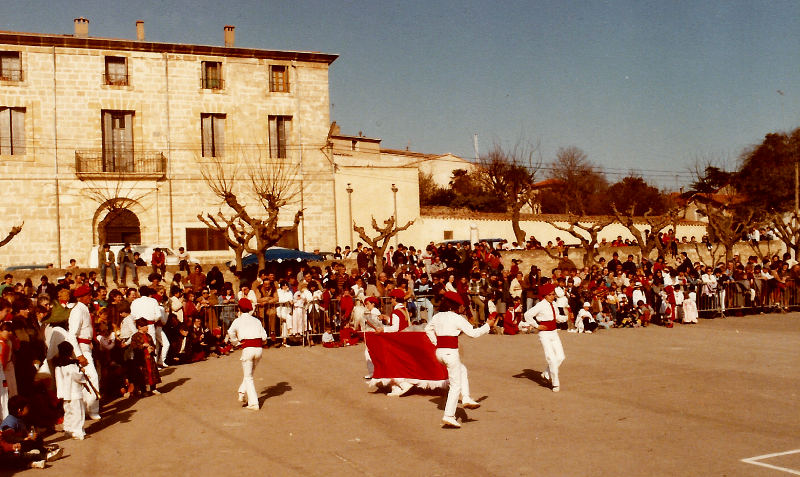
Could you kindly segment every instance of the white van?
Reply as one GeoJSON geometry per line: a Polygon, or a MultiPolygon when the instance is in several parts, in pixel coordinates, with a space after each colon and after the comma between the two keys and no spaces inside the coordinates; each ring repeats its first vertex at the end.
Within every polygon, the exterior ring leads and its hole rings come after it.
{"type": "MultiPolygon", "coordinates": [[[[176,266],[180,264],[177,256],[169,247],[158,245],[131,245],[132,252],[139,252],[141,259],[149,266],[154,249],[159,248],[165,253],[167,266],[176,266]]],[[[87,268],[99,268],[98,257],[98,251],[102,249],[102,245],[96,245],[91,248],[87,263],[87,268]]],[[[119,253],[123,248],[125,244],[110,244],[110,248],[115,256],[115,261],[118,261],[119,253]]],[[[199,261],[190,255],[189,262],[193,264],[199,264],[199,261]]]]}

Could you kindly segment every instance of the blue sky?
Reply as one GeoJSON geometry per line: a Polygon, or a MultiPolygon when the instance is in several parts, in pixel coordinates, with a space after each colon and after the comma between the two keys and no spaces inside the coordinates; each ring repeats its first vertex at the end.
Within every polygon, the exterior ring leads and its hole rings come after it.
{"type": "Polygon", "coordinates": [[[273,2],[263,1],[82,1],[0,0],[0,29],[46,33],[72,33],[74,16],[90,18],[90,36],[135,38],[135,20],[144,19],[148,40],[221,45],[224,24],[236,25],[236,46],[270,49],[322,51],[341,55],[330,70],[332,116],[346,133],[382,138],[384,147],[473,157],[472,135],[477,132],[482,153],[494,142],[508,146],[521,139],[539,143],[543,160],[551,161],[559,147],[576,146],[584,150],[592,161],[606,169],[612,181],[632,169],[659,185],[673,188],[688,182],[687,172],[698,158],[724,160],[732,167],[743,148],[760,141],[766,133],[800,127],[800,1],[616,1],[612,2],[532,1],[393,2],[319,1],[273,2]]]}

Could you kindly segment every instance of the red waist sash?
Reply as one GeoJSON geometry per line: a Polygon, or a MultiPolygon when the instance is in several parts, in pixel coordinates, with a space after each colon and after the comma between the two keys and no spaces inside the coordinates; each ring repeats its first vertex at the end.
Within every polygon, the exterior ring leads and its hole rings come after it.
{"type": "Polygon", "coordinates": [[[91,339],[77,338],[77,342],[80,344],[92,344],[92,340],[91,339]]]}
{"type": "Polygon", "coordinates": [[[443,348],[458,349],[458,336],[437,336],[437,348],[443,348]]]}
{"type": "Polygon", "coordinates": [[[539,322],[539,325],[545,327],[545,329],[539,331],[552,331],[556,329],[556,322],[555,320],[551,320],[549,321],[543,321],[539,322]]]}
{"type": "Polygon", "coordinates": [[[245,339],[241,340],[240,344],[242,348],[255,347],[261,348],[262,346],[262,341],[259,337],[255,339],[245,339]]]}

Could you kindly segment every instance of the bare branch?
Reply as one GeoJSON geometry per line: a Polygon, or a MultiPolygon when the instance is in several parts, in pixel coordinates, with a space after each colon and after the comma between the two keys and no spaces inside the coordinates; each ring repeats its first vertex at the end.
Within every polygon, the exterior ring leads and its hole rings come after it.
{"type": "Polygon", "coordinates": [[[7,236],[1,241],[0,242],[0,247],[4,246],[8,243],[17,235],[21,232],[24,225],[24,220],[20,225],[12,227],[7,236]]]}

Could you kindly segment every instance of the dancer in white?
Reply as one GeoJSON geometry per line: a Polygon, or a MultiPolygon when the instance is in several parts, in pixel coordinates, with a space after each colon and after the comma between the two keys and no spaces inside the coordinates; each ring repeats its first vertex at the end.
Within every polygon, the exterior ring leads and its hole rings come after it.
{"type": "Polygon", "coordinates": [[[159,368],[167,368],[166,359],[169,349],[169,340],[162,327],[166,324],[166,315],[163,308],[153,296],[154,290],[146,285],[139,288],[139,297],[132,301],[130,307],[131,311],[130,314],[134,319],[143,318],[148,321],[148,333],[151,337],[157,348],[157,364],[159,368]]]}
{"type": "Polygon", "coordinates": [[[238,390],[238,397],[240,402],[246,402],[246,408],[252,410],[259,410],[258,396],[255,388],[253,376],[256,367],[262,356],[263,349],[262,347],[268,338],[267,334],[259,320],[250,314],[253,309],[252,303],[246,297],[237,301],[240,314],[232,323],[228,331],[231,342],[242,347],[242,353],[241,357],[243,372],[243,380],[238,390]]]}
{"type": "MultiPolygon", "coordinates": [[[[73,293],[78,302],[71,310],[69,315],[67,339],[72,346],[80,366],[84,368],[84,373],[95,389],[99,389],[99,378],[95,367],[92,353],[93,331],[92,319],[87,305],[92,301],[91,290],[88,285],[83,285],[75,289],[73,293]]],[[[100,419],[99,409],[100,405],[97,395],[87,389],[83,389],[83,398],[87,416],[91,419],[96,420],[100,419]]]]}
{"type": "MultiPolygon", "coordinates": [[[[380,302],[377,297],[368,297],[365,300],[366,313],[365,311],[365,331],[364,340],[366,341],[369,333],[379,332],[383,332],[383,325],[379,308],[380,302]]],[[[369,353],[368,347],[365,345],[365,356],[367,367],[367,375],[364,376],[364,379],[372,379],[374,370],[374,366],[369,353]]]]}
{"type": "Polygon", "coordinates": [[[425,331],[431,342],[437,347],[436,352],[437,359],[448,368],[449,389],[446,404],[442,421],[443,427],[460,428],[460,423],[454,418],[459,398],[466,409],[477,409],[481,405],[470,397],[470,392],[467,369],[461,362],[458,347],[458,336],[462,333],[474,338],[487,334],[495,322],[495,318],[490,318],[479,328],[474,328],[461,314],[464,310],[464,305],[460,296],[453,292],[446,292],[441,302],[438,313],[434,315],[425,327],[425,331]]]}
{"type": "Polygon", "coordinates": [[[556,295],[554,285],[550,283],[540,286],[539,291],[542,300],[525,312],[524,317],[526,321],[532,325],[538,323],[539,336],[547,363],[547,369],[542,373],[542,377],[552,383],[552,392],[559,392],[560,384],[558,370],[565,357],[562,345],[557,333],[556,322],[558,315],[553,302],[556,295]]]}

